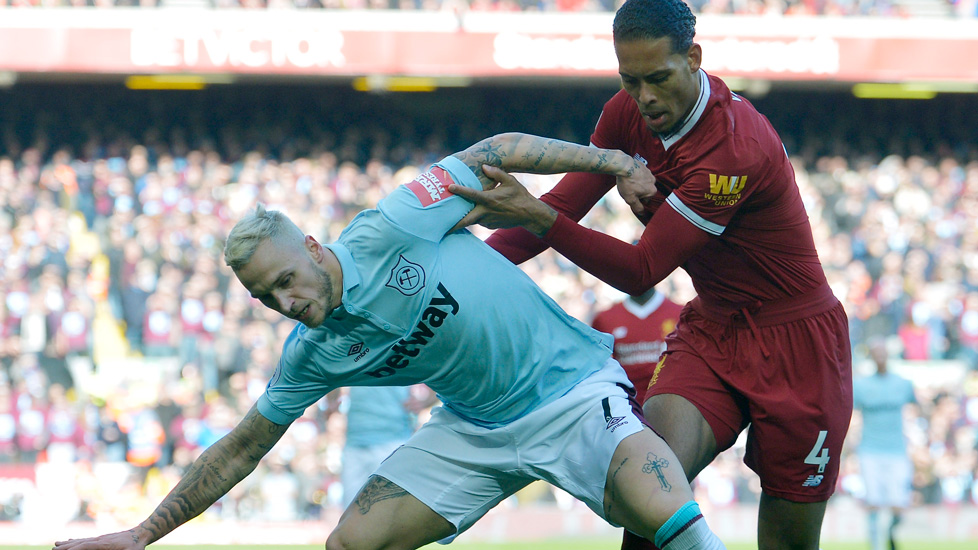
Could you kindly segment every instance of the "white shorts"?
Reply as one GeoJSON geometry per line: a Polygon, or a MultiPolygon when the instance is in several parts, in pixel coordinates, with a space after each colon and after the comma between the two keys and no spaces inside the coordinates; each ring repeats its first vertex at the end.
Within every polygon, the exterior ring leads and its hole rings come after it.
{"type": "Polygon", "coordinates": [[[911,461],[907,456],[886,454],[875,454],[868,453],[859,455],[860,468],[866,487],[866,505],[883,508],[888,507],[904,508],[909,506],[912,487],[912,479],[913,469],[911,461]]]}
{"type": "Polygon", "coordinates": [[[397,440],[369,447],[351,446],[345,446],[342,452],[341,459],[342,468],[340,478],[342,489],[342,497],[341,504],[344,509],[349,506],[375,469],[401,445],[404,441],[397,440]]]}
{"type": "Polygon", "coordinates": [[[374,472],[400,486],[455,526],[457,535],[465,531],[493,507],[534,480],[543,480],[564,490],[586,503],[595,513],[604,518],[604,490],[611,459],[619,443],[627,437],[642,430],[644,425],[635,412],[623,386],[631,388],[623,369],[611,359],[604,369],[587,378],[562,397],[503,427],[485,428],[464,420],[442,407],[435,409],[430,420],[374,472]]]}

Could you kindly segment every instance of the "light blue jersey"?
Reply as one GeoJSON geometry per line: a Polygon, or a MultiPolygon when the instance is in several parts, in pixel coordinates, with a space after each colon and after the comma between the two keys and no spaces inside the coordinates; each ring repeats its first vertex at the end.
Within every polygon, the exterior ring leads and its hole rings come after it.
{"type": "Polygon", "coordinates": [[[891,372],[882,375],[876,374],[854,380],[853,389],[854,408],[861,411],[863,420],[862,437],[859,447],[859,453],[907,455],[906,442],[903,427],[903,407],[907,404],[916,403],[912,382],[891,372]]]}
{"type": "Polygon", "coordinates": [[[474,205],[446,191],[452,182],[481,190],[479,179],[459,160],[449,156],[413,181],[396,189],[373,209],[360,212],[329,248],[339,260],[343,275],[342,305],[314,330],[299,324],[287,339],[278,367],[258,403],[258,412],[275,423],[286,424],[299,417],[305,409],[336,387],[427,384],[450,411],[476,424],[488,427],[502,426],[558,398],[589,375],[601,369],[610,357],[614,338],[597,331],[567,314],[518,268],[465,229],[445,235],[474,205]]]}

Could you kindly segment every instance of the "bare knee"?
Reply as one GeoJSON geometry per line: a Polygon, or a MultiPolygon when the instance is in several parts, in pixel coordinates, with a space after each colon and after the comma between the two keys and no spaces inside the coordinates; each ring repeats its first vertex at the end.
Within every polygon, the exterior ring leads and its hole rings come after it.
{"type": "Polygon", "coordinates": [[[325,544],[325,550],[353,550],[358,548],[353,542],[353,540],[346,537],[342,531],[338,528],[329,535],[325,544]]]}

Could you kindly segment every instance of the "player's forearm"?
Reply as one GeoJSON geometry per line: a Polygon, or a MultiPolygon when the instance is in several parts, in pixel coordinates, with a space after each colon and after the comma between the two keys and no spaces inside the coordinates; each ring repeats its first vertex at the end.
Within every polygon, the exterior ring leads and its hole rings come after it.
{"type": "Polygon", "coordinates": [[[132,531],[134,537],[150,544],[203,512],[255,469],[262,457],[270,450],[281,434],[273,434],[267,439],[248,427],[269,423],[253,409],[237,428],[203,452],[176,486],[164,499],[150,516],[132,531]]]}
{"type": "Polygon", "coordinates": [[[555,139],[516,133],[505,133],[488,138],[474,145],[461,153],[459,157],[477,173],[481,173],[481,164],[487,164],[496,166],[508,171],[543,174],[556,174],[570,172],[585,172],[624,176],[631,175],[637,167],[636,161],[621,151],[602,149],[572,143],[555,139]]]}
{"type": "Polygon", "coordinates": [[[156,541],[176,528],[204,512],[211,505],[254,470],[258,462],[239,455],[239,446],[218,442],[204,452],[192,465],[186,474],[177,485],[165,498],[151,515],[133,530],[134,537],[145,540],[146,545],[156,541]]]}

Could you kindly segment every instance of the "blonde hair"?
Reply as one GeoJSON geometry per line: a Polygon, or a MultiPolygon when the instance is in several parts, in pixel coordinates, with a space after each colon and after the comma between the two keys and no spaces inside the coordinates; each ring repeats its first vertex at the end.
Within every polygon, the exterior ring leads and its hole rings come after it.
{"type": "Polygon", "coordinates": [[[278,211],[267,210],[263,204],[259,203],[254,211],[249,213],[236,223],[230,232],[226,241],[224,251],[225,263],[234,270],[238,270],[249,262],[257,249],[266,239],[273,239],[284,244],[290,241],[301,243],[305,234],[284,214],[278,211]]]}

